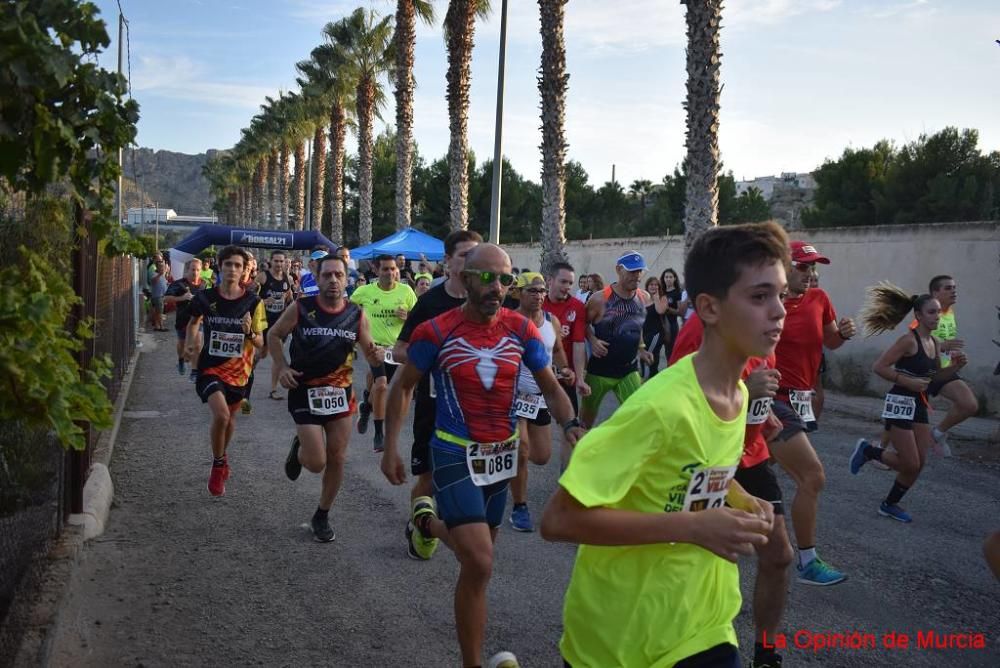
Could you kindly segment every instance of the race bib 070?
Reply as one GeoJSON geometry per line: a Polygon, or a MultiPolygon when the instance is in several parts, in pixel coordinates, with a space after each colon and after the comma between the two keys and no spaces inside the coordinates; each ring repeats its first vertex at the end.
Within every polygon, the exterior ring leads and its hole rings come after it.
{"type": "Polygon", "coordinates": [[[540,409],[547,407],[546,406],[544,399],[541,395],[523,393],[519,393],[515,400],[515,412],[517,416],[529,419],[537,419],[540,409]]]}
{"type": "Polygon", "coordinates": [[[242,355],[244,343],[244,334],[218,331],[212,331],[209,342],[209,355],[217,357],[236,358],[242,355]]]}
{"type": "Polygon", "coordinates": [[[772,401],[772,397],[761,397],[751,401],[748,407],[746,424],[751,425],[756,425],[764,423],[767,419],[770,412],[772,401]]]}
{"type": "Polygon", "coordinates": [[[737,466],[715,467],[698,469],[694,472],[688,486],[683,507],[683,511],[697,511],[722,507],[724,504],[729,485],[734,476],[737,466]]]}
{"type": "Polygon", "coordinates": [[[884,408],[882,415],[883,419],[913,420],[915,415],[916,401],[916,397],[892,394],[886,394],[884,408]]]}
{"type": "Polygon", "coordinates": [[[503,442],[486,444],[470,444],[467,449],[467,464],[471,480],[477,486],[487,486],[514,477],[517,471],[518,453],[518,438],[513,438],[503,442]]]}
{"type": "Polygon", "coordinates": [[[814,422],[816,419],[813,412],[812,401],[813,391],[809,390],[793,390],[789,392],[790,404],[803,422],[814,422]]]}
{"type": "Polygon", "coordinates": [[[327,386],[309,387],[307,391],[309,410],[313,415],[333,415],[349,411],[349,405],[345,388],[327,386]]]}

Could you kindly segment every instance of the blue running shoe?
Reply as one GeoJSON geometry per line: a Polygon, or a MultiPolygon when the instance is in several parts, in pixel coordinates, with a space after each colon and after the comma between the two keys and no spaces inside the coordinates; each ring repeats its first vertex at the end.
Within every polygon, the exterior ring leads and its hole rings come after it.
{"type": "Polygon", "coordinates": [[[865,454],[866,447],[870,447],[870,443],[865,438],[860,438],[857,442],[854,450],[850,458],[849,463],[850,472],[856,475],[867,462],[868,460],[865,454]]]}
{"type": "Polygon", "coordinates": [[[912,519],[910,515],[897,505],[891,505],[883,501],[880,505],[878,514],[896,520],[903,523],[911,523],[912,519]]]}
{"type": "Polygon", "coordinates": [[[798,566],[798,582],[804,584],[816,586],[829,586],[841,583],[847,579],[847,576],[827,564],[817,557],[804,567],[798,566]]]}
{"type": "Polygon", "coordinates": [[[529,510],[526,504],[522,504],[514,507],[511,514],[510,521],[514,530],[522,532],[533,532],[534,529],[529,510]]]}

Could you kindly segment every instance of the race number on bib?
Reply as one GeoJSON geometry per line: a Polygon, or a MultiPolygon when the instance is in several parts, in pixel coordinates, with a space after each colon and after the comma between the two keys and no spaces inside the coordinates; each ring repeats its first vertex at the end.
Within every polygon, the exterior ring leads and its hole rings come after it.
{"type": "Polygon", "coordinates": [[[789,392],[790,404],[803,422],[814,422],[816,419],[813,412],[812,403],[813,390],[793,390],[789,392]]]}
{"type": "Polygon", "coordinates": [[[537,419],[540,409],[547,407],[542,395],[523,393],[519,393],[516,398],[515,403],[515,412],[517,416],[529,419],[537,419]]]}
{"type": "Polygon", "coordinates": [[[515,476],[517,471],[518,453],[518,438],[512,438],[504,442],[485,444],[470,444],[467,449],[467,463],[470,477],[474,484],[481,487],[506,480],[515,476]]]}
{"type": "Polygon", "coordinates": [[[384,348],[384,363],[392,365],[399,365],[398,361],[394,360],[392,349],[391,347],[384,348]]]}
{"type": "Polygon", "coordinates": [[[265,307],[267,312],[274,313],[281,313],[285,307],[284,300],[279,300],[277,301],[269,301],[265,302],[265,307]]]}
{"type": "Polygon", "coordinates": [[[697,511],[722,507],[725,501],[729,485],[734,476],[737,466],[698,469],[694,472],[688,487],[683,506],[683,511],[697,511]]]}
{"type": "Polygon", "coordinates": [[[892,394],[886,394],[884,408],[882,418],[887,419],[913,420],[915,415],[916,401],[915,397],[892,394]]]}
{"type": "Polygon", "coordinates": [[[772,397],[761,397],[751,401],[748,407],[746,424],[751,425],[756,425],[764,423],[767,419],[770,412],[772,401],[772,397]]]}
{"type": "Polygon", "coordinates": [[[218,357],[236,358],[242,356],[244,341],[244,334],[218,331],[212,331],[209,342],[209,355],[218,357]]]}
{"type": "Polygon", "coordinates": [[[309,387],[307,392],[309,409],[312,414],[317,415],[333,415],[345,412],[349,410],[349,405],[345,388],[334,387],[330,386],[309,387]]]}

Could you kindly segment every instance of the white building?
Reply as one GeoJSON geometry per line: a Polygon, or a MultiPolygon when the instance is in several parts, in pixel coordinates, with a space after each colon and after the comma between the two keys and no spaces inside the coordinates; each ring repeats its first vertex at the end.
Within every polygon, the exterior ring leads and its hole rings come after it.
{"type": "Polygon", "coordinates": [[[773,197],[776,185],[779,189],[786,188],[798,189],[810,192],[815,191],[817,187],[815,180],[811,173],[782,172],[780,176],[772,176],[758,177],[752,180],[736,181],[737,196],[744,193],[752,187],[757,188],[761,193],[765,200],[770,201],[773,197]]]}

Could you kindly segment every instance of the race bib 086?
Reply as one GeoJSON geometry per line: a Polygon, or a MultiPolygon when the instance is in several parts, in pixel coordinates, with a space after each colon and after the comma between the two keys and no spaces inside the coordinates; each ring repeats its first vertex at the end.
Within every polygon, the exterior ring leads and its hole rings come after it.
{"type": "Polygon", "coordinates": [[[486,444],[470,444],[467,449],[467,464],[471,480],[477,486],[485,486],[514,477],[517,471],[518,451],[518,438],[513,438],[503,442],[486,444]]]}
{"type": "Polygon", "coordinates": [[[734,476],[737,466],[715,467],[696,470],[693,474],[687,489],[683,507],[683,511],[697,511],[722,507],[725,501],[729,485],[734,476]]]}
{"type": "Polygon", "coordinates": [[[242,355],[244,343],[244,334],[218,331],[212,331],[209,342],[209,355],[217,357],[237,358],[242,355]]]}
{"type": "Polygon", "coordinates": [[[307,388],[309,410],[313,415],[333,415],[346,412],[350,409],[345,388],[325,386],[307,388]]]}
{"type": "Polygon", "coordinates": [[[884,408],[882,418],[887,419],[913,420],[915,415],[916,397],[892,394],[886,394],[884,408]]]}
{"type": "Polygon", "coordinates": [[[772,397],[761,397],[751,401],[748,407],[746,424],[751,425],[756,425],[764,423],[767,419],[770,412],[772,401],[772,397]]]}

